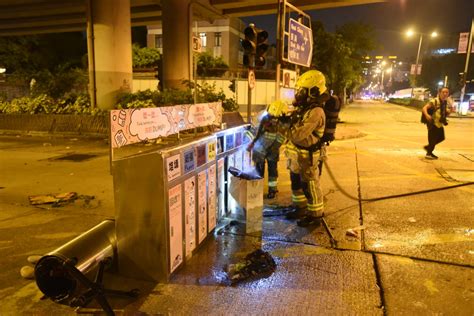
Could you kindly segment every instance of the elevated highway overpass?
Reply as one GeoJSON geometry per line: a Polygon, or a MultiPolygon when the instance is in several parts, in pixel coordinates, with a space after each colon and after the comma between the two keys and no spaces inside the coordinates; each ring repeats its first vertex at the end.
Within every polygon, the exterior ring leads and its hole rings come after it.
{"type": "MultiPolygon", "coordinates": [[[[183,79],[192,80],[192,33],[191,29],[193,18],[213,20],[218,18],[254,16],[277,13],[278,0],[112,0],[0,0],[0,36],[11,36],[35,34],[80,31],[87,32],[88,42],[89,74],[91,99],[94,105],[104,109],[112,108],[118,93],[131,90],[132,74],[131,47],[131,27],[155,24],[161,20],[163,28],[163,87],[180,87],[183,79]]],[[[304,11],[384,2],[386,0],[294,0],[288,2],[304,11]]]]}

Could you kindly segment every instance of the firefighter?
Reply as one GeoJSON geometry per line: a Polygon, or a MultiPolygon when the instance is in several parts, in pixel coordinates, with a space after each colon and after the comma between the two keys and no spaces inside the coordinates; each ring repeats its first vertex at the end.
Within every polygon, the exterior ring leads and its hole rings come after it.
{"type": "Polygon", "coordinates": [[[279,159],[279,151],[281,146],[285,141],[284,133],[282,132],[281,127],[280,118],[286,116],[288,110],[288,106],[285,102],[277,100],[273,102],[268,106],[261,119],[255,137],[252,142],[248,145],[247,150],[252,151],[252,160],[254,161],[256,169],[260,176],[264,177],[265,165],[267,161],[268,167],[268,193],[265,198],[271,199],[275,198],[277,191],[278,172],[277,167],[279,159]]]}
{"type": "Polygon", "coordinates": [[[292,113],[290,129],[287,135],[288,141],[284,152],[287,158],[287,166],[290,172],[293,205],[295,210],[286,215],[290,219],[298,219],[297,224],[302,227],[320,225],[320,219],[323,215],[323,200],[318,163],[321,158],[321,147],[324,146],[322,138],[325,130],[326,118],[323,107],[325,102],[330,99],[327,89],[324,75],[316,70],[308,70],[297,79],[294,106],[296,110],[292,113]]]}

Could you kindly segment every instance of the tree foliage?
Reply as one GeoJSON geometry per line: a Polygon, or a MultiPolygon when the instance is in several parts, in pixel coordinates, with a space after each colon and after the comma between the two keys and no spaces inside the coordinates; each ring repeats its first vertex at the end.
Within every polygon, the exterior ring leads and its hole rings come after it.
{"type": "Polygon", "coordinates": [[[225,74],[229,67],[225,62],[221,56],[215,58],[209,51],[205,51],[200,53],[197,53],[196,57],[197,61],[197,72],[198,76],[203,77],[220,77],[225,74]]]}
{"type": "MultiPolygon", "coordinates": [[[[433,95],[436,95],[439,81],[444,81],[445,76],[448,76],[448,86],[451,92],[460,91],[461,87],[459,81],[459,73],[463,71],[465,60],[465,55],[455,53],[442,56],[433,56],[425,58],[422,62],[422,70],[420,76],[417,78],[418,86],[423,86],[429,89],[433,95]]],[[[468,78],[472,78],[474,75],[474,67],[470,67],[470,72],[468,72],[468,78]]]]}
{"type": "Polygon", "coordinates": [[[321,22],[317,21],[312,21],[312,26],[314,42],[313,55],[313,63],[314,67],[322,72],[326,75],[327,84],[330,89],[334,90],[336,94],[343,94],[344,90],[353,91],[363,82],[361,61],[365,55],[376,47],[374,28],[366,24],[360,23],[349,23],[337,28],[336,32],[332,33],[325,30],[321,22]]]}
{"type": "Polygon", "coordinates": [[[3,67],[5,67],[10,79],[14,84],[28,86],[33,78],[36,83],[31,93],[35,95],[46,94],[52,97],[60,97],[65,94],[72,91],[78,90],[85,91],[87,84],[87,73],[85,69],[86,65],[83,62],[83,57],[86,49],[84,36],[80,33],[60,33],[56,34],[48,34],[29,36],[5,37],[0,37],[0,61],[3,67]]]}
{"type": "Polygon", "coordinates": [[[135,42],[132,46],[132,58],[133,68],[157,67],[158,67],[160,60],[161,60],[161,56],[159,52],[156,48],[140,47],[140,45],[135,42]]]}
{"type": "Polygon", "coordinates": [[[196,96],[196,103],[204,103],[221,101],[225,111],[235,111],[238,107],[234,99],[230,98],[226,98],[226,96],[222,89],[217,91],[215,84],[212,85],[207,83],[199,84],[195,85],[192,81],[184,81],[184,83],[188,88],[184,90],[170,89],[165,89],[162,91],[153,91],[147,90],[134,93],[126,93],[120,96],[117,106],[119,108],[131,108],[154,107],[182,104],[193,104],[196,96]]]}

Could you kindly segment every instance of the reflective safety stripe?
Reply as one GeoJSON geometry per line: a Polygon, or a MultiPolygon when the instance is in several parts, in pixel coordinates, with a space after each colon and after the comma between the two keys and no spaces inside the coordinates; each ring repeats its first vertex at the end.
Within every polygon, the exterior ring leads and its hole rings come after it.
{"type": "Polygon", "coordinates": [[[277,180],[271,181],[269,179],[268,184],[268,186],[271,187],[277,187],[277,182],[278,182],[277,180]]]}
{"type": "Polygon", "coordinates": [[[292,201],[295,202],[305,202],[306,200],[306,198],[304,194],[300,194],[296,195],[297,194],[292,194],[292,201]]]}
{"type": "Polygon", "coordinates": [[[315,212],[323,210],[324,206],[322,202],[321,203],[315,204],[308,203],[307,206],[307,207],[309,211],[313,211],[315,212]]]}
{"type": "Polygon", "coordinates": [[[286,137],[283,135],[279,133],[277,135],[277,141],[280,143],[284,143],[286,141],[286,137]]]}
{"type": "Polygon", "coordinates": [[[316,183],[316,181],[312,180],[308,182],[308,189],[309,193],[311,196],[311,201],[308,202],[308,210],[313,211],[319,211],[323,210],[324,206],[322,193],[318,187],[316,183]]]}
{"type": "Polygon", "coordinates": [[[247,130],[248,131],[243,132],[245,133],[243,134],[251,140],[253,140],[255,137],[253,133],[247,130]]]}
{"type": "Polygon", "coordinates": [[[263,137],[268,140],[276,140],[277,136],[277,135],[278,134],[274,133],[267,132],[263,134],[263,137]]]}

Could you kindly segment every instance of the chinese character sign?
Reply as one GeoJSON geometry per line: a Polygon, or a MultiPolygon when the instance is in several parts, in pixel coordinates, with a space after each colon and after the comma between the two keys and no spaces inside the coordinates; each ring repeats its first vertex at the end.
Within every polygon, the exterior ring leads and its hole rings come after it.
{"type": "Polygon", "coordinates": [[[178,133],[179,131],[211,125],[220,125],[222,121],[222,107],[221,102],[208,103],[187,105],[180,105],[165,107],[151,108],[112,110],[110,114],[111,140],[112,148],[118,148],[126,145],[167,136],[178,133]]]}
{"type": "Polygon", "coordinates": [[[173,156],[166,159],[167,169],[168,181],[170,181],[180,176],[181,175],[180,160],[180,155],[178,154],[173,156]]]}
{"type": "Polygon", "coordinates": [[[168,193],[169,219],[169,227],[170,249],[170,271],[172,272],[183,262],[182,239],[182,213],[181,192],[182,188],[180,183],[178,185],[170,189],[168,193]]]}
{"type": "Polygon", "coordinates": [[[295,20],[290,19],[289,26],[288,53],[288,61],[292,63],[308,67],[311,65],[313,45],[312,29],[302,24],[295,20]]]}

